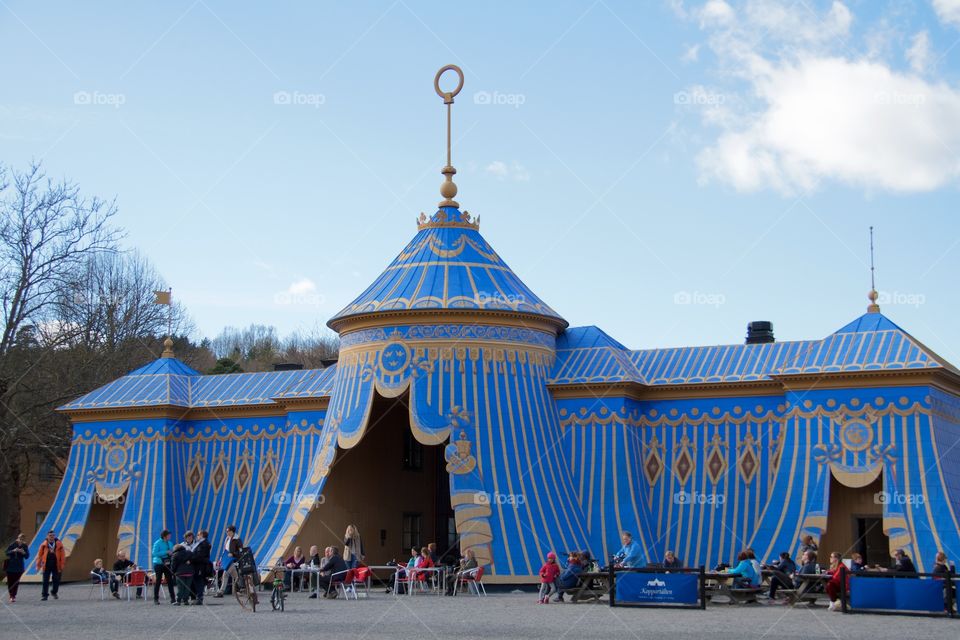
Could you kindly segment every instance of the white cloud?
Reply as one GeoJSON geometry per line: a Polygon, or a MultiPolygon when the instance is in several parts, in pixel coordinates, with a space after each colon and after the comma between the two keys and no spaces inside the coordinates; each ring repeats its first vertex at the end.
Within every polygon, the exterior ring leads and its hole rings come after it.
{"type": "Polygon", "coordinates": [[[927,71],[931,61],[931,54],[929,34],[925,31],[917,33],[913,38],[911,45],[905,55],[911,67],[916,73],[921,74],[927,71]]]}
{"type": "Polygon", "coordinates": [[[681,61],[690,63],[698,61],[700,46],[698,43],[697,45],[689,46],[681,57],[681,61]]]}
{"type": "MultiPolygon", "coordinates": [[[[738,19],[724,27],[710,28],[710,46],[716,53],[724,75],[745,82],[746,90],[726,101],[723,111],[701,113],[705,125],[718,130],[717,138],[696,156],[702,181],[720,181],[744,191],[771,188],[787,194],[814,188],[823,181],[834,181],[874,189],[897,191],[928,191],[956,181],[960,174],[960,161],[955,150],[960,150],[960,91],[946,83],[926,80],[915,71],[899,72],[883,61],[854,56],[846,43],[839,42],[847,37],[853,18],[845,6],[836,1],[825,15],[802,14],[795,7],[768,0],[753,0],[738,19]],[[764,45],[755,36],[767,30],[764,45]]],[[[911,61],[924,64],[923,38],[915,39],[911,61]]]]}
{"type": "Polygon", "coordinates": [[[305,295],[315,293],[317,288],[314,282],[308,278],[302,278],[292,282],[285,292],[291,295],[305,295]]]}
{"type": "Polygon", "coordinates": [[[509,179],[520,182],[526,182],[530,180],[530,172],[522,165],[516,161],[509,163],[499,160],[495,160],[486,166],[484,170],[488,174],[493,176],[499,180],[504,180],[509,179]]]}
{"type": "Polygon", "coordinates": [[[960,27],[960,0],[933,0],[933,6],[941,22],[960,27]]]}
{"type": "Polygon", "coordinates": [[[708,0],[698,13],[701,29],[708,26],[725,25],[731,23],[735,17],[733,9],[725,0],[708,0]]]}

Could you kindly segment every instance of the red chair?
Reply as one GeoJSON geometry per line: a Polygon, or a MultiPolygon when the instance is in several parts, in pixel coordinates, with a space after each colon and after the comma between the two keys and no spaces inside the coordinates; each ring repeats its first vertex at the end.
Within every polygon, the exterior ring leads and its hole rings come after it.
{"type": "Polygon", "coordinates": [[[358,594],[357,587],[362,587],[365,593],[365,597],[369,597],[369,586],[372,576],[372,571],[367,567],[359,567],[347,571],[343,581],[339,585],[340,590],[345,599],[349,599],[351,594],[355,600],[359,599],[358,594]]]}
{"type": "Polygon", "coordinates": [[[129,602],[132,587],[139,590],[146,588],[147,582],[147,571],[138,569],[128,572],[123,582],[123,586],[126,592],[126,597],[129,602]]]}
{"type": "Polygon", "coordinates": [[[455,595],[461,585],[465,585],[468,591],[473,591],[478,597],[482,595],[486,596],[485,588],[482,582],[484,568],[481,566],[476,568],[461,572],[458,577],[455,589],[455,595]]]}

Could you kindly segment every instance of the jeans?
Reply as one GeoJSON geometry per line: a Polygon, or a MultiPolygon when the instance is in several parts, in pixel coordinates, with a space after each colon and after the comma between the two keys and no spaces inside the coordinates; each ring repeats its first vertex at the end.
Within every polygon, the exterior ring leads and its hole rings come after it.
{"type": "Polygon", "coordinates": [[[56,570],[50,569],[44,569],[42,576],[42,598],[46,599],[50,595],[57,596],[62,574],[56,570]],[[52,579],[52,588],[50,588],[51,577],[52,579]]]}
{"type": "Polygon", "coordinates": [[[174,577],[170,569],[166,566],[162,564],[154,564],[154,571],[155,576],[154,581],[154,600],[159,602],[159,595],[161,588],[161,580],[164,576],[167,581],[167,586],[171,602],[174,602],[176,598],[174,590],[174,577]]]}
{"type": "Polygon", "coordinates": [[[545,582],[540,584],[539,596],[541,600],[547,600],[552,593],[556,592],[556,585],[552,582],[545,582]]]}

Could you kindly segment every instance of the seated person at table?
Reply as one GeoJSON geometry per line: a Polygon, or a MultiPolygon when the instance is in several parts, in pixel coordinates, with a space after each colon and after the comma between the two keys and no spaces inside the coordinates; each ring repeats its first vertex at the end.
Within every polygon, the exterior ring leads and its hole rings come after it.
{"type": "MultiPolygon", "coordinates": [[[[420,554],[420,558],[416,566],[421,569],[426,568],[432,568],[436,566],[432,558],[429,547],[422,547],[420,554]]],[[[415,578],[420,581],[424,581],[427,580],[429,576],[429,572],[417,571],[415,578]]]]}
{"type": "Polygon", "coordinates": [[[477,568],[478,566],[473,549],[467,549],[459,564],[456,572],[451,571],[446,575],[445,595],[451,596],[454,595],[454,588],[457,582],[465,573],[477,568]]]}
{"type": "MultiPolygon", "coordinates": [[[[121,580],[125,581],[128,572],[137,568],[135,564],[128,559],[124,551],[120,550],[117,553],[117,558],[113,566],[114,577],[111,580],[110,586],[112,594],[115,598],[119,599],[119,594],[118,592],[121,580]]],[[[139,599],[142,597],[142,588],[137,586],[136,598],[139,599]]]]}
{"type": "Polygon", "coordinates": [[[747,556],[754,568],[756,575],[761,577],[762,582],[762,565],[756,557],[755,552],[751,547],[746,549],[747,556]]]}
{"type": "MultiPolygon", "coordinates": [[[[803,553],[800,567],[797,572],[797,576],[794,580],[794,588],[799,589],[803,583],[803,580],[798,576],[805,575],[816,575],[818,571],[817,558],[816,553],[811,551],[807,551],[803,553]]],[[[807,589],[810,591],[819,590],[819,586],[813,589],[807,589]]]]}
{"type": "Polygon", "coordinates": [[[427,546],[429,556],[433,566],[438,566],[441,564],[439,555],[437,551],[437,544],[434,542],[430,542],[427,546]]]}
{"type": "Polygon", "coordinates": [[[825,590],[830,600],[829,610],[836,611],[842,610],[840,601],[841,589],[849,591],[850,572],[842,560],[842,555],[838,552],[832,552],[830,558],[830,567],[826,573],[830,577],[829,581],[825,584],[825,590]]]}
{"type": "Polygon", "coordinates": [[[897,549],[894,556],[894,563],[892,569],[893,571],[903,573],[916,573],[916,569],[912,561],[903,549],[897,549]]]}
{"type": "Polygon", "coordinates": [[[579,553],[579,558],[581,566],[584,571],[589,571],[593,568],[594,560],[590,551],[588,550],[580,550],[579,553]]]}
{"type": "Polygon", "coordinates": [[[408,577],[412,578],[415,575],[413,571],[419,564],[422,559],[419,551],[414,546],[410,550],[411,554],[410,558],[405,566],[407,568],[398,570],[398,583],[400,590],[402,590],[404,582],[408,577]]]}
{"type": "MultiPolygon", "coordinates": [[[[292,590],[293,584],[293,576],[292,571],[300,569],[307,559],[303,554],[301,546],[295,547],[292,555],[283,563],[286,570],[284,577],[285,586],[288,590],[292,590]]],[[[302,588],[302,576],[298,576],[299,587],[302,588]]]]}
{"type": "Polygon", "coordinates": [[[792,586],[791,582],[792,576],[797,570],[796,564],[790,556],[789,552],[784,551],[780,553],[779,559],[769,568],[775,573],[770,580],[769,599],[775,599],[777,590],[780,588],[790,589],[792,586]]]}
{"type": "Polygon", "coordinates": [[[585,570],[581,562],[581,553],[574,551],[568,555],[566,564],[559,576],[556,583],[558,594],[554,601],[557,602],[564,602],[564,597],[563,590],[575,587],[578,582],[580,574],[585,570]]]}
{"type": "Polygon", "coordinates": [[[96,584],[103,583],[105,584],[110,582],[111,578],[110,573],[104,569],[102,559],[97,558],[94,562],[93,567],[90,572],[92,581],[96,584]]]}
{"type": "Polygon", "coordinates": [[[742,551],[738,556],[738,564],[733,569],[728,569],[723,573],[734,576],[733,585],[734,588],[743,588],[760,587],[761,577],[757,573],[746,551],[742,551]]]}
{"type": "Polygon", "coordinates": [[[856,552],[851,554],[851,558],[850,571],[853,573],[858,573],[865,570],[865,564],[862,555],[856,552]]]}
{"type": "Polygon", "coordinates": [[[642,550],[639,544],[634,541],[631,532],[623,532],[622,537],[623,546],[613,558],[615,566],[625,568],[640,567],[642,563],[642,550]]]}
{"type": "Polygon", "coordinates": [[[662,564],[664,569],[677,569],[682,568],[682,563],[676,556],[673,551],[667,550],[662,564]]]}
{"type": "MultiPolygon", "coordinates": [[[[325,597],[333,599],[337,597],[337,591],[329,589],[331,586],[343,581],[347,569],[345,562],[339,554],[339,550],[335,547],[326,547],[324,555],[325,559],[319,568],[318,581],[318,588],[323,589],[325,593],[325,597]]],[[[316,593],[312,593],[309,598],[317,598],[316,593]]]]}

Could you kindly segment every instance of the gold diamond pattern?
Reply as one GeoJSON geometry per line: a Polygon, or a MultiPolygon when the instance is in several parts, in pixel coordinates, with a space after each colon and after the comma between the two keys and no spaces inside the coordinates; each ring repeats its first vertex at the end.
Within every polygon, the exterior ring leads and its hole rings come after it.
{"type": "Polygon", "coordinates": [[[211,475],[211,485],[214,492],[217,493],[223,488],[227,475],[227,470],[225,465],[226,453],[221,452],[217,458],[217,462],[211,475]]]}
{"type": "Polygon", "coordinates": [[[759,459],[756,452],[756,442],[751,433],[748,432],[740,444],[741,453],[738,460],[738,469],[745,483],[750,483],[754,478],[759,468],[759,459]]]}
{"type": "Polygon", "coordinates": [[[643,468],[648,482],[652,485],[656,483],[662,475],[665,467],[662,456],[663,445],[658,440],[655,434],[652,439],[645,446],[647,453],[644,462],[643,468]]]}
{"type": "Polygon", "coordinates": [[[685,435],[683,435],[678,446],[679,453],[675,457],[673,468],[674,474],[681,485],[686,483],[695,470],[695,464],[693,455],[691,455],[691,444],[689,438],[685,435]]]}

